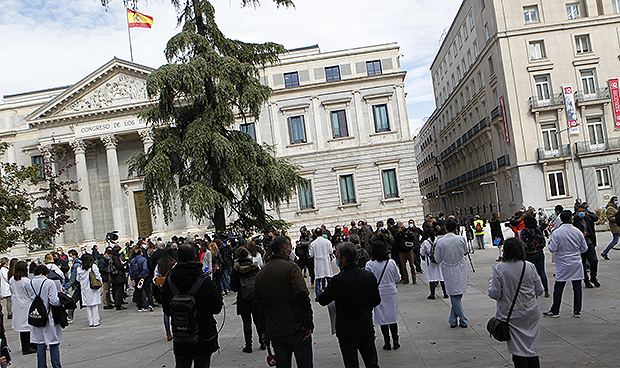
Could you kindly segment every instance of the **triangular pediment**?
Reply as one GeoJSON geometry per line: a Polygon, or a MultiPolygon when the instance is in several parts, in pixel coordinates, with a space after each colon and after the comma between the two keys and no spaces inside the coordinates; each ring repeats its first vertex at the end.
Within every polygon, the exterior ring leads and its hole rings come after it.
{"type": "Polygon", "coordinates": [[[115,58],[74,85],[68,88],[62,93],[30,114],[26,119],[31,124],[37,125],[56,121],[71,120],[85,116],[131,109],[131,110],[140,109],[152,103],[147,99],[146,88],[146,78],[155,69],[115,58]]]}

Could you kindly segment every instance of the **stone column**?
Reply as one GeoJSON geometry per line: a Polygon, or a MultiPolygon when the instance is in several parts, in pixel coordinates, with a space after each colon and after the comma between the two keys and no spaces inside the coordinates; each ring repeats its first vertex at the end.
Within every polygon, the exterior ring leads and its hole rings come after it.
{"type": "Polygon", "coordinates": [[[76,139],[71,144],[75,154],[77,179],[77,183],[79,191],[79,201],[80,205],[85,206],[87,210],[80,211],[81,224],[83,233],[83,241],[91,241],[95,239],[92,211],[92,207],[90,195],[90,190],[87,165],[85,153],[86,151],[86,143],[81,139],[76,139]]]}
{"type": "MultiPolygon", "coordinates": [[[[52,145],[40,145],[39,150],[44,157],[44,162],[45,164],[49,163],[52,167],[51,167],[53,172],[56,173],[58,172],[58,167],[56,163],[51,161],[52,159],[52,145]]],[[[56,245],[65,245],[65,237],[64,232],[59,233],[61,234],[56,235],[54,243],[56,245]]],[[[60,180],[60,178],[57,179],[60,180]]]]}
{"type": "MultiPolygon", "coordinates": [[[[155,213],[151,213],[153,234],[162,233],[165,231],[165,224],[163,220],[163,213],[161,207],[157,206],[158,207],[150,209],[155,213]]],[[[154,133],[151,128],[147,128],[138,131],[138,133],[141,138],[143,142],[144,150],[145,153],[148,153],[154,142],[154,133]]]]}
{"type": "Polygon", "coordinates": [[[117,154],[117,147],[118,139],[112,134],[106,135],[100,137],[106,148],[107,163],[109,180],[110,193],[112,209],[114,229],[106,229],[106,232],[114,230],[117,230],[120,238],[126,235],[123,206],[123,190],[121,186],[120,177],[117,154]]]}

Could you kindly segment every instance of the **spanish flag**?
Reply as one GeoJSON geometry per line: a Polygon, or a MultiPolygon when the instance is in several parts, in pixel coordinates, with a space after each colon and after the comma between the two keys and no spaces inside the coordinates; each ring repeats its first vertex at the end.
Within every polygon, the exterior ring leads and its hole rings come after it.
{"type": "Polygon", "coordinates": [[[153,23],[153,17],[132,10],[127,7],[128,24],[129,28],[137,28],[135,27],[144,28],[151,28],[153,23]]]}

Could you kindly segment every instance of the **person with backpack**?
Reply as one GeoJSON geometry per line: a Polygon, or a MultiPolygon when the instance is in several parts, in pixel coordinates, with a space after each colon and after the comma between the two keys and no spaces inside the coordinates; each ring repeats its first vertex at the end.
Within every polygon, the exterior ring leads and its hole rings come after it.
{"type": "Polygon", "coordinates": [[[47,278],[50,271],[45,265],[38,265],[33,272],[35,276],[31,281],[27,289],[31,302],[28,312],[28,323],[30,326],[30,342],[37,345],[37,367],[47,367],[47,363],[46,350],[49,345],[51,362],[53,368],[61,368],[59,346],[63,341],[61,324],[55,324],[52,314],[51,306],[60,306],[60,301],[58,297],[58,290],[55,283],[47,278]]]}
{"type": "Polygon", "coordinates": [[[189,244],[182,244],[177,251],[178,263],[171,269],[169,275],[164,282],[161,292],[162,306],[165,314],[170,316],[172,321],[173,349],[177,368],[190,368],[193,362],[195,368],[209,368],[211,354],[219,349],[216,322],[213,315],[220,313],[223,303],[222,298],[215,285],[205,274],[200,263],[196,261],[196,253],[193,246],[189,244]]]}
{"type": "Polygon", "coordinates": [[[153,307],[148,303],[147,294],[144,289],[144,285],[148,282],[150,282],[147,260],[143,255],[143,249],[138,246],[134,252],[134,257],[130,264],[130,274],[132,281],[132,285],[135,287],[134,292],[140,294],[135,297],[138,308],[138,312],[154,311],[153,307]]]}
{"type": "MultiPolygon", "coordinates": [[[[77,303],[81,298],[80,284],[76,281],[77,275],[77,271],[82,263],[75,249],[71,249],[67,252],[69,256],[73,261],[71,268],[69,281],[67,282],[65,286],[67,293],[69,293],[69,290],[73,288],[73,292],[72,297],[73,301],[77,303]]],[[[68,323],[73,323],[75,309],[67,309],[68,319],[68,323]]]]}
{"type": "Polygon", "coordinates": [[[475,219],[473,223],[474,231],[475,236],[478,244],[479,249],[485,249],[484,242],[484,233],[485,235],[484,226],[484,221],[482,220],[481,219],[479,215],[475,215],[475,219]]]}
{"type": "MultiPolygon", "coordinates": [[[[254,308],[254,293],[256,278],[259,268],[258,263],[253,261],[249,255],[249,251],[245,248],[239,247],[236,252],[237,260],[234,264],[231,274],[231,289],[237,293],[237,315],[240,315],[243,322],[243,328],[245,344],[242,352],[252,353],[252,318],[256,325],[256,314],[254,308]]],[[[262,331],[258,330],[258,325],[257,330],[259,338],[261,350],[265,350],[266,346],[262,338],[262,331]]]]}
{"type": "MultiPolygon", "coordinates": [[[[445,285],[440,265],[437,262],[434,257],[436,242],[440,236],[443,236],[444,234],[437,236],[435,229],[431,227],[429,227],[425,234],[426,239],[422,244],[420,253],[424,258],[426,265],[425,279],[429,286],[430,290],[430,294],[426,299],[436,299],[435,294],[435,290],[438,284],[441,284],[444,298],[448,298],[449,297],[446,292],[445,285]]],[[[443,229],[441,229],[442,233],[443,229]]]]}
{"type": "Polygon", "coordinates": [[[13,330],[19,333],[20,337],[22,354],[25,355],[38,352],[36,344],[30,343],[30,328],[28,324],[28,311],[31,303],[31,299],[28,290],[30,287],[30,280],[28,277],[28,266],[26,262],[19,260],[15,266],[13,277],[9,280],[11,290],[14,315],[12,321],[12,326],[13,330]]]}
{"type": "MultiPolygon", "coordinates": [[[[174,250],[169,246],[163,249],[163,253],[154,271],[154,276],[153,281],[160,290],[159,297],[160,297],[159,301],[161,302],[161,287],[162,287],[166,277],[168,277],[172,268],[173,268],[176,263],[176,259],[174,256],[174,250]]],[[[163,321],[166,334],[167,338],[167,341],[171,341],[173,337],[170,327],[170,320],[169,316],[164,313],[163,316],[163,321]]]]}
{"type": "Polygon", "coordinates": [[[349,241],[355,246],[357,253],[356,260],[355,264],[356,263],[358,267],[364,269],[367,262],[370,261],[370,256],[366,250],[361,246],[359,237],[357,234],[353,234],[349,237],[349,241]]]}

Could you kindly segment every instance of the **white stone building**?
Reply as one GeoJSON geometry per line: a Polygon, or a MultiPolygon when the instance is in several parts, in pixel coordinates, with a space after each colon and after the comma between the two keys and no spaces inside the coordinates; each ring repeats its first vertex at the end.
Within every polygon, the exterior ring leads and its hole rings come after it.
{"type": "MultiPolygon", "coordinates": [[[[294,50],[283,56],[279,64],[260,69],[262,82],[275,90],[258,121],[239,123],[234,127],[254,136],[259,141],[275,146],[277,156],[288,158],[312,184],[307,188],[300,188],[298,196],[271,214],[294,224],[291,230],[294,236],[300,224],[315,226],[324,224],[330,228],[360,219],[371,222],[389,217],[401,220],[422,217],[413,144],[410,137],[404,90],[405,71],[400,70],[398,47],[395,43],[326,53],[320,53],[318,46],[294,50]]],[[[26,165],[40,162],[47,147],[52,144],[67,147],[66,161],[78,164],[66,174],[78,182],[79,191],[74,199],[89,209],[75,214],[79,221],[66,227],[64,235],[56,242],[70,246],[85,243],[102,242],[107,232],[117,230],[122,239],[134,239],[140,236],[168,236],[204,233],[211,223],[196,221],[188,215],[175,218],[169,226],[164,224],[161,216],[154,216],[145,205],[141,179],[128,176],[126,160],[141,150],[148,150],[153,141],[153,132],[134,115],[149,106],[145,91],[146,78],[153,69],[115,58],[74,85],[47,90],[5,96],[0,107],[0,140],[13,144],[2,160],[26,165]]],[[[30,225],[35,227],[40,219],[33,218],[30,225]]]]}
{"type": "MultiPolygon", "coordinates": [[[[432,139],[436,163],[428,162],[419,168],[421,182],[434,175],[438,178],[438,193],[431,186],[422,188],[422,194],[426,196],[425,210],[431,212],[443,210],[467,219],[477,214],[487,217],[500,206],[502,218],[508,217],[522,206],[542,207],[550,211],[557,203],[571,208],[576,199],[587,200],[592,208],[604,206],[620,181],[620,166],[617,155],[620,144],[620,122],[614,112],[614,101],[610,98],[609,79],[618,78],[618,52],[620,42],[617,36],[620,23],[620,2],[614,0],[546,1],[464,0],[431,67],[437,108],[421,132],[432,139]],[[563,97],[564,87],[572,87],[574,103],[563,97]],[[575,113],[570,132],[566,105],[575,113]]],[[[418,160],[422,161],[430,148],[421,148],[424,140],[420,139],[418,160]]]]}

